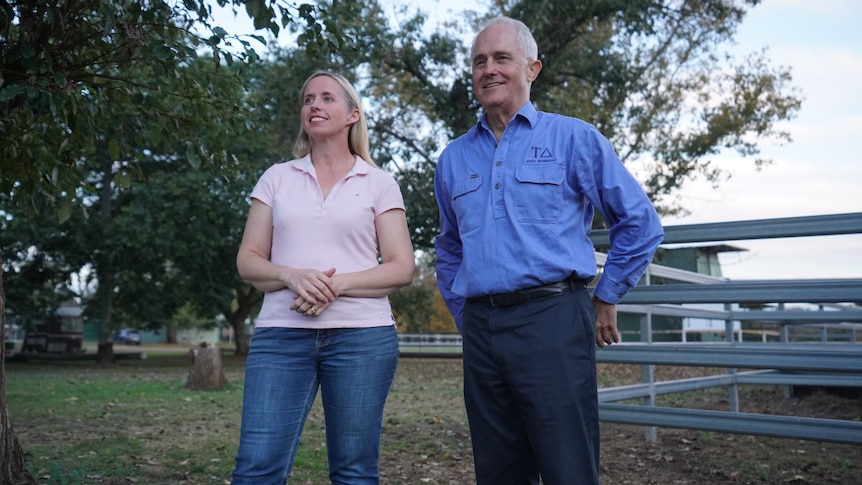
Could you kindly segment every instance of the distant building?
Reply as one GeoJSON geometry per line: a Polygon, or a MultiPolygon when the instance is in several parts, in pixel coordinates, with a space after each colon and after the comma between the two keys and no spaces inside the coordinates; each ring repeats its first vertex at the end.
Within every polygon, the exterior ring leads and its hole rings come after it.
{"type": "Polygon", "coordinates": [[[675,268],[715,277],[723,277],[722,270],[719,260],[719,254],[729,252],[737,252],[746,251],[746,249],[724,244],[719,245],[692,247],[685,247],[670,249],[660,249],[656,256],[662,265],[675,268]]]}
{"type": "MultiPolygon", "coordinates": [[[[725,244],[717,245],[684,247],[668,249],[660,247],[653,261],[660,265],[720,278],[723,276],[719,258],[720,253],[746,251],[745,249],[725,244]]],[[[724,339],[725,323],[709,320],[651,315],[652,340],[657,342],[692,341],[716,341],[724,339]]],[[[624,342],[641,341],[641,321],[642,315],[620,312],[618,316],[618,327],[624,342]]],[[[661,279],[653,277],[650,284],[662,284],[661,279]]],[[[735,332],[741,329],[735,328],[735,332]]]]}

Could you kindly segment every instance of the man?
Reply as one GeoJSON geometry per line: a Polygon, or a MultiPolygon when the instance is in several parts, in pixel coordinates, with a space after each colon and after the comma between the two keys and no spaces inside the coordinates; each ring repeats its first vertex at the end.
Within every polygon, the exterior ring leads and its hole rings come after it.
{"type": "Polygon", "coordinates": [[[641,188],[616,156],[609,142],[591,125],[577,119],[537,111],[530,101],[530,89],[542,66],[532,34],[522,22],[501,16],[488,23],[473,40],[472,55],[472,87],[485,112],[478,124],[447,147],[440,156],[435,177],[435,190],[441,216],[441,232],[436,240],[438,284],[463,337],[464,394],[472,438],[478,485],[536,484],[553,485],[592,484],[599,483],[599,430],[595,348],[619,342],[615,305],[639,280],[664,235],[657,213],[641,188]],[[592,299],[585,287],[597,275],[594,250],[589,237],[595,207],[611,226],[611,250],[592,299]]]}

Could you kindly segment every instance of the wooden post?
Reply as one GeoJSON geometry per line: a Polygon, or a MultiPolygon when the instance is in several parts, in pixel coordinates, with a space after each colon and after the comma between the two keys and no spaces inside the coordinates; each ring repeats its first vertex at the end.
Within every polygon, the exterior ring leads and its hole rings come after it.
{"type": "Polygon", "coordinates": [[[193,390],[212,390],[219,389],[227,384],[227,380],[222,370],[221,353],[220,349],[216,346],[208,346],[205,342],[196,348],[190,349],[192,364],[185,386],[185,388],[193,390]]]}

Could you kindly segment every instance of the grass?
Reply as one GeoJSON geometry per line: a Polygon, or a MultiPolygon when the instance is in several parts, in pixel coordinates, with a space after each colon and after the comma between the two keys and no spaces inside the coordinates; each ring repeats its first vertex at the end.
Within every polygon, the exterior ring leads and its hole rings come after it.
{"type": "MultiPolygon", "coordinates": [[[[184,388],[190,365],[188,355],[181,351],[172,353],[149,353],[146,360],[120,360],[110,365],[97,365],[90,361],[46,361],[12,362],[6,364],[7,398],[14,429],[25,451],[32,474],[41,483],[136,483],[157,484],[180,483],[229,483],[238,441],[242,396],[243,360],[229,355],[224,356],[222,365],[229,384],[218,391],[191,391],[184,388]]],[[[400,368],[414,368],[409,372],[400,372],[393,384],[386,417],[387,427],[419,429],[430,424],[440,426],[444,416],[463,414],[460,390],[460,361],[436,359],[432,361],[422,359],[399,363],[400,368]],[[442,401],[416,400],[417,395],[435,396],[442,401]]],[[[329,483],[322,408],[318,399],[310,413],[295,462],[291,483],[308,484],[329,483]]],[[[383,450],[397,455],[417,444],[428,449],[457,446],[456,439],[434,441],[432,434],[399,432],[381,444],[383,450]]],[[[466,437],[466,418],[456,420],[464,428],[454,436],[466,437]]]]}
{"type": "Polygon", "coordinates": [[[220,391],[198,392],[184,389],[190,361],[186,354],[152,355],[146,360],[124,361],[100,367],[90,362],[50,362],[6,363],[7,397],[13,426],[27,454],[32,474],[47,483],[92,483],[96,481],[129,481],[143,483],[177,483],[193,476],[196,483],[223,483],[229,478],[236,447],[242,388],[240,361],[225,359],[225,368],[230,383],[220,391]]]}
{"type": "MultiPolygon", "coordinates": [[[[229,484],[239,434],[244,360],[226,354],[222,363],[229,384],[218,391],[191,391],[184,388],[191,362],[184,348],[172,353],[148,352],[147,360],[120,360],[110,365],[97,365],[90,361],[38,361],[6,363],[7,397],[13,428],[25,451],[32,473],[40,484],[229,484]]],[[[641,427],[602,423],[602,471],[604,484],[709,483],[720,481],[728,483],[862,483],[862,447],[687,430],[658,429],[659,443],[646,443],[641,427]]],[[[381,482],[387,485],[460,485],[473,483],[472,456],[462,396],[461,363],[458,359],[401,359],[387,403],[381,447],[381,482]]],[[[814,395],[798,401],[784,398],[780,389],[753,387],[739,394],[745,412],[813,412],[850,419],[862,415],[860,400],[814,395]]],[[[291,479],[291,485],[328,485],[323,415],[319,400],[309,414],[291,479]]],[[[662,404],[707,409],[726,409],[726,392],[712,390],[660,397],[662,404]]],[[[605,386],[630,384],[641,378],[638,366],[601,365],[600,377],[605,386]]],[[[657,377],[663,379],[686,376],[673,374],[657,377]]]]}

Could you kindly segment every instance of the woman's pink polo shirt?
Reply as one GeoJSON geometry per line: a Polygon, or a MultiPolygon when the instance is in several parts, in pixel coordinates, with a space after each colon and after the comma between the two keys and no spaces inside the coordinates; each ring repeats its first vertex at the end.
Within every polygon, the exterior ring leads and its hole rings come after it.
{"type": "MultiPolygon", "coordinates": [[[[315,169],[310,156],[273,165],[261,176],[250,196],[273,208],[273,230],[271,260],[275,264],[297,268],[324,270],[335,266],[336,274],[361,271],[378,265],[378,241],[374,222],[378,215],[391,209],[404,210],[403,196],[397,183],[391,175],[370,165],[357,156],[353,167],[346,177],[337,182],[325,200],[317,182],[315,169]]],[[[263,305],[256,323],[256,327],[281,327],[319,329],[338,328],[356,328],[395,325],[388,297],[369,298],[339,297],[318,317],[306,317],[290,309],[295,293],[288,289],[265,293],[263,305]]]]}

